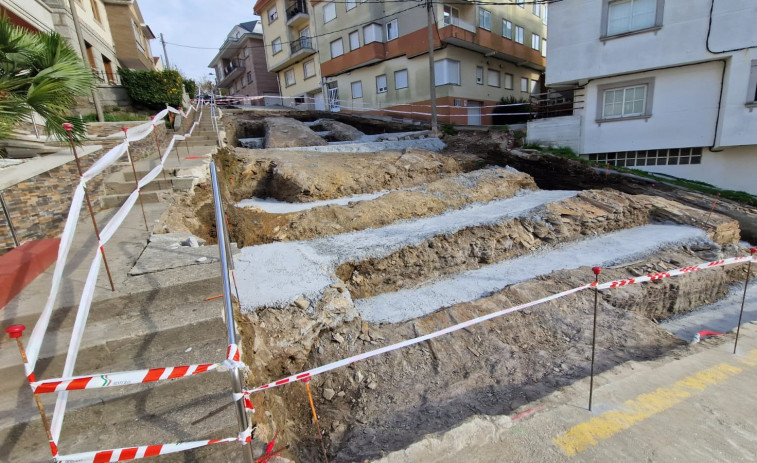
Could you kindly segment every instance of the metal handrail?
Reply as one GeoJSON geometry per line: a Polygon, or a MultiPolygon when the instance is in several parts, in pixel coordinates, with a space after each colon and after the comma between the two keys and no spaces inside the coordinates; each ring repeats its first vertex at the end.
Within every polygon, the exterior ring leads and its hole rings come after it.
{"type": "MultiPolygon", "coordinates": [[[[230,249],[227,237],[227,233],[215,163],[211,161],[210,169],[216,221],[218,243],[223,285],[223,292],[225,307],[225,316],[227,327],[228,345],[237,345],[237,339],[231,295],[231,285],[229,277],[229,269],[230,249]]],[[[235,400],[240,433],[246,431],[249,425],[247,412],[243,400],[235,400]]],[[[243,382],[239,367],[230,368],[232,389],[236,398],[241,396],[243,389],[243,382]]],[[[253,463],[252,445],[243,442],[244,463],[253,463]]]]}
{"type": "Polygon", "coordinates": [[[0,189],[0,207],[2,207],[3,211],[15,245],[15,247],[19,247],[19,242],[17,236],[16,231],[11,219],[9,210],[4,198],[2,191],[0,189]]]}

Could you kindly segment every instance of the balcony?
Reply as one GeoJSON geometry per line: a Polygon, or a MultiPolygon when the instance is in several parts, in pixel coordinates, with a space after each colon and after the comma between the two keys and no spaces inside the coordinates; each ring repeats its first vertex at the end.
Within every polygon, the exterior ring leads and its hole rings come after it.
{"type": "MultiPolygon", "coordinates": [[[[272,72],[277,72],[316,52],[314,48],[313,38],[304,36],[290,42],[290,55],[281,61],[272,65],[268,70],[272,72]]],[[[280,53],[275,56],[282,55],[280,53]]]]}
{"type": "Polygon", "coordinates": [[[286,9],[286,16],[287,20],[286,25],[290,27],[298,27],[303,24],[309,21],[309,16],[307,6],[305,0],[295,0],[295,2],[286,9]]]}
{"type": "MultiPolygon", "coordinates": [[[[333,76],[349,70],[386,59],[387,55],[387,50],[385,44],[381,42],[372,42],[359,48],[332,59],[321,64],[321,72],[324,77],[333,76]]],[[[422,33],[428,33],[423,29],[422,33]]],[[[398,43],[400,41],[392,41],[398,43]]]]}
{"type": "Polygon", "coordinates": [[[471,25],[460,21],[458,25],[454,24],[455,18],[451,18],[451,24],[444,24],[447,18],[438,23],[440,41],[478,52],[495,58],[514,63],[520,66],[525,66],[540,71],[545,71],[546,61],[540,51],[480,28],[475,28],[471,25]]]}
{"type": "Polygon", "coordinates": [[[476,32],[476,26],[463,20],[458,17],[452,16],[445,16],[442,22],[440,22],[439,27],[451,26],[455,26],[467,31],[471,32],[475,34],[476,32]]]}
{"type": "Polygon", "coordinates": [[[245,68],[242,60],[230,60],[223,68],[223,72],[224,76],[219,80],[218,86],[223,88],[227,88],[234,80],[245,72],[245,68]]]}

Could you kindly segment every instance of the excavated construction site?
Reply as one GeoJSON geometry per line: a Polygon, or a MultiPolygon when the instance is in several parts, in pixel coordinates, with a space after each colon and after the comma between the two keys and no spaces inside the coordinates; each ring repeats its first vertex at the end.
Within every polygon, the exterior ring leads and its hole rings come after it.
{"type": "MultiPolygon", "coordinates": [[[[502,132],[473,132],[437,138],[418,126],[382,122],[336,114],[228,111],[224,117],[227,146],[216,154],[231,237],[240,249],[234,260],[239,295],[238,318],[250,388],[347,357],[436,331],[454,324],[594,281],[593,266],[602,266],[601,281],[634,277],[749,253],[740,240],[754,241],[755,209],[723,200],[711,215],[712,198],[641,179],[599,172],[579,162],[533,152],[506,149],[508,137],[502,132]]],[[[451,430],[474,415],[509,415],[526,409],[534,402],[589,375],[594,291],[581,292],[314,377],[310,383],[329,461],[350,462],[377,459],[436,433],[451,430]]],[[[745,276],[745,267],[734,265],[599,293],[596,371],[602,372],[623,363],[685,354],[689,340],[678,339],[658,323],[721,299],[745,276]]],[[[300,461],[322,461],[322,451],[304,384],[296,382],[253,394],[257,438],[290,445],[283,456],[300,461]]],[[[161,220],[165,232],[189,232],[213,244],[216,234],[209,185],[200,184],[166,211],[161,220]]]]}

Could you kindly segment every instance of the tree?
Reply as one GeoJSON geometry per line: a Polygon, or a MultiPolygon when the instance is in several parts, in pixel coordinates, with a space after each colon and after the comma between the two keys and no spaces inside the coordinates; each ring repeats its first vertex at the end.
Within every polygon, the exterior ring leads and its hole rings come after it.
{"type": "Polygon", "coordinates": [[[0,20],[0,138],[6,138],[18,124],[35,112],[44,118],[47,133],[61,140],[67,140],[67,134],[62,127],[63,122],[74,122],[74,135],[77,142],[82,138],[84,131],[83,125],[78,119],[70,117],[72,108],[76,106],[76,97],[86,95],[92,91],[94,81],[92,73],[62,36],[54,32],[33,32],[11,24],[4,15],[0,20]]]}

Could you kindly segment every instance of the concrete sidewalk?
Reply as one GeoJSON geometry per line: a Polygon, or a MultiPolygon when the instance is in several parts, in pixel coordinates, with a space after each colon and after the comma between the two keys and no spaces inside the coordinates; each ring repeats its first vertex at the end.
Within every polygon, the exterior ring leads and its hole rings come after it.
{"type": "Polygon", "coordinates": [[[592,412],[588,411],[588,377],[537,402],[526,405],[521,413],[512,416],[478,416],[447,432],[427,437],[404,450],[391,453],[379,461],[385,463],[432,461],[451,462],[465,461],[473,454],[477,462],[567,462],[639,462],[701,461],[738,462],[755,461],[757,453],[757,398],[754,393],[754,385],[757,381],[757,324],[742,325],[737,355],[732,355],[734,334],[684,347],[678,352],[656,361],[626,363],[596,376],[592,412]]]}

